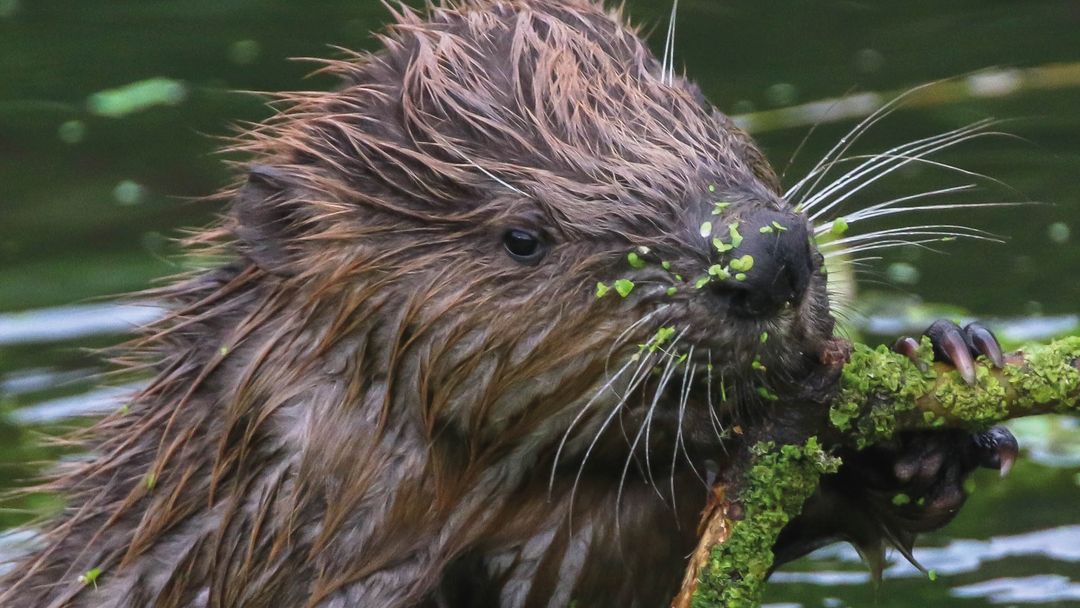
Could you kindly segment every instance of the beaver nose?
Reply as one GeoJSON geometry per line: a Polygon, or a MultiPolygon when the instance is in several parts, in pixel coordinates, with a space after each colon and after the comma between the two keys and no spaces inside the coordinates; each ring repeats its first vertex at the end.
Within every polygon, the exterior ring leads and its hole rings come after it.
{"type": "Polygon", "coordinates": [[[763,209],[742,220],[740,227],[743,237],[741,244],[733,253],[746,266],[748,260],[752,260],[750,269],[724,282],[720,288],[729,293],[732,311],[739,316],[759,317],[773,315],[786,306],[798,304],[807,290],[814,268],[815,253],[805,219],[786,212],[763,209]]]}

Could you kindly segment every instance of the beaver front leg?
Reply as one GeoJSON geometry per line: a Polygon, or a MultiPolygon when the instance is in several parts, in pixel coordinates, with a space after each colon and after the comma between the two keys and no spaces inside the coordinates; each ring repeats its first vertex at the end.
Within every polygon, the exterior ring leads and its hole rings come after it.
{"type": "MultiPolygon", "coordinates": [[[[839,452],[844,464],[837,473],[823,478],[819,490],[807,503],[801,516],[793,520],[782,533],[775,548],[777,565],[797,558],[817,548],[836,541],[851,542],[869,562],[876,575],[880,573],[885,544],[893,546],[910,559],[916,534],[941,528],[953,519],[967,498],[963,481],[979,466],[999,470],[1005,476],[1018,455],[1017,441],[1005,427],[996,427],[978,434],[948,429],[943,430],[901,433],[891,441],[862,450],[844,449],[839,452]]],[[[974,358],[985,355],[995,366],[1003,365],[1002,351],[994,335],[983,326],[974,323],[962,328],[948,321],[938,321],[927,330],[936,360],[954,365],[967,382],[974,382],[974,358]]],[[[918,342],[911,338],[900,338],[894,350],[915,360],[918,342]]]]}

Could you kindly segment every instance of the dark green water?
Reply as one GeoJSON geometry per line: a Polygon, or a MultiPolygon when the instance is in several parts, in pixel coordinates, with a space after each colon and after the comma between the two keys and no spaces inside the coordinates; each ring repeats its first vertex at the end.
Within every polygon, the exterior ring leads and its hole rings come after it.
{"type": "MultiPolygon", "coordinates": [[[[0,426],[0,471],[5,483],[34,469],[27,463],[55,456],[40,437],[76,423],[66,417],[105,395],[88,378],[100,365],[81,349],[115,343],[123,333],[109,324],[138,319],[138,311],[78,308],[45,315],[40,311],[145,287],[153,280],[179,270],[169,238],[181,227],[206,224],[218,209],[191,199],[211,193],[229,178],[213,152],[232,124],[268,115],[259,99],[229,91],[327,88],[333,83],[302,77],[313,68],[288,57],[332,55],[327,46],[369,47],[368,32],[387,18],[375,0],[284,1],[0,0],[0,394],[7,421],[0,426]],[[169,79],[142,92],[172,101],[116,117],[102,115],[119,109],[93,94],[156,78],[169,79]]],[[[1070,0],[908,2],[683,0],[678,21],[676,59],[720,107],[732,113],[761,111],[857,92],[894,90],[994,67],[1007,85],[1014,70],[1080,62],[1080,2],[1070,0]]],[[[1076,330],[1070,315],[1080,312],[1080,246],[1080,186],[1080,82],[1059,79],[1034,87],[1006,87],[1005,94],[898,111],[865,135],[855,152],[878,151],[989,117],[1009,120],[1002,128],[1021,137],[976,140],[935,158],[998,178],[1016,190],[988,186],[967,200],[1042,201],[1047,205],[947,213],[921,222],[969,224],[1008,238],[1004,245],[960,241],[942,246],[943,254],[888,250],[861,285],[863,295],[877,289],[893,304],[899,295],[950,304],[984,317],[1055,320],[1037,324],[1043,335],[1076,330]]],[[[1027,444],[1039,449],[1003,483],[982,475],[970,506],[955,523],[923,544],[947,549],[922,556],[940,575],[935,583],[898,570],[875,592],[844,553],[825,554],[786,571],[818,571],[814,576],[784,575],[771,589],[770,602],[807,606],[970,606],[1007,605],[1080,606],[1080,468],[1073,420],[1026,424],[1027,444]]],[[[899,171],[853,201],[850,209],[929,189],[966,183],[965,177],[924,168],[899,171]]],[[[787,175],[791,184],[855,123],[849,120],[818,127],[787,175]]],[[[758,135],[773,163],[783,167],[809,128],[795,126],[758,135]]],[[[656,26],[651,41],[659,52],[670,2],[629,2],[634,19],[656,26]]],[[[13,525],[26,516],[12,511],[0,513],[0,525],[13,525]]],[[[899,226],[917,219],[892,218],[873,227],[899,226]]],[[[896,320],[896,311],[885,308],[882,319],[896,320]]]]}

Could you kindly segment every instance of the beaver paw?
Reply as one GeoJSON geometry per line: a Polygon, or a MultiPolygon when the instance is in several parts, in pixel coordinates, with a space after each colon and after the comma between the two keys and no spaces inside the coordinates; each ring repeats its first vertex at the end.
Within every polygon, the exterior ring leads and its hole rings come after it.
{"type": "MultiPolygon", "coordinates": [[[[986,356],[996,368],[1004,367],[1004,355],[996,337],[987,328],[977,323],[971,323],[963,328],[948,320],[938,320],[929,327],[925,334],[931,341],[935,360],[953,365],[970,386],[976,382],[975,358],[981,355],[986,356]]],[[[894,350],[912,359],[918,366],[923,362],[918,356],[919,342],[910,337],[901,337],[894,346],[894,350]]]]}
{"type": "MultiPolygon", "coordinates": [[[[885,545],[892,545],[914,563],[911,552],[916,534],[940,528],[953,519],[966,500],[965,478],[979,466],[999,470],[1003,477],[1011,468],[1019,452],[1016,438],[1005,427],[995,427],[978,435],[951,429],[901,433],[890,441],[861,450],[848,449],[839,451],[843,464],[837,473],[824,477],[818,491],[807,503],[802,514],[791,522],[781,535],[776,548],[777,564],[790,560],[827,543],[842,540],[852,543],[868,561],[876,574],[880,573],[885,545]]],[[[926,332],[934,347],[935,360],[955,365],[967,382],[975,382],[974,358],[984,355],[997,367],[1003,364],[1002,350],[991,332],[979,324],[971,324],[963,328],[946,321],[938,321],[926,332]]],[[[918,362],[918,342],[911,338],[901,338],[894,349],[918,362]]]]}

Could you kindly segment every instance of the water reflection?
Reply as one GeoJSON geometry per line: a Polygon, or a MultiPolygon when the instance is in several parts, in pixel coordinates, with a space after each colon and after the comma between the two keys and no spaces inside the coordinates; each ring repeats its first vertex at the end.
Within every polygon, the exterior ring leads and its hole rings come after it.
{"type": "Polygon", "coordinates": [[[0,346],[71,340],[106,334],[123,334],[157,319],[164,313],[160,308],[149,305],[91,304],[76,306],[68,306],[16,313],[0,314],[0,346]]]}
{"type": "MultiPolygon", "coordinates": [[[[914,551],[915,560],[928,572],[933,572],[935,577],[955,577],[980,571],[985,563],[1012,558],[1043,559],[1067,563],[1080,563],[1080,524],[1040,530],[1015,535],[994,537],[986,541],[966,539],[954,540],[942,547],[917,547],[914,551]]],[[[993,603],[1047,603],[1079,598],[1080,583],[1059,575],[1038,575],[1018,578],[999,578],[950,588],[949,594],[959,598],[988,598],[993,603]]],[[[834,545],[813,553],[806,562],[833,565],[812,571],[779,571],[770,579],[773,584],[806,584],[826,587],[864,585],[870,583],[870,573],[863,570],[835,570],[836,563],[859,567],[863,562],[856,551],[848,545],[834,545]]],[[[926,573],[896,554],[890,554],[890,564],[883,573],[884,579],[927,578],[926,573]]]]}

